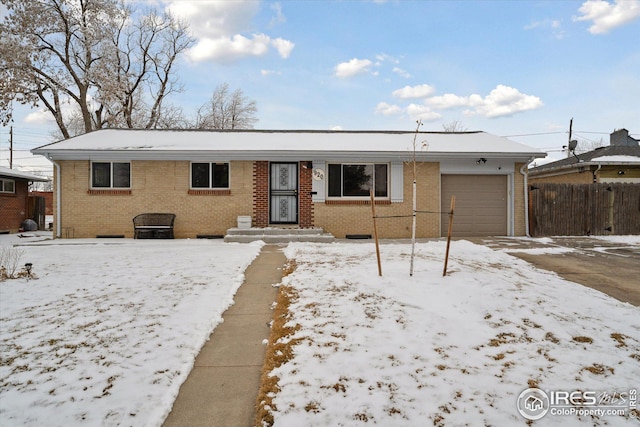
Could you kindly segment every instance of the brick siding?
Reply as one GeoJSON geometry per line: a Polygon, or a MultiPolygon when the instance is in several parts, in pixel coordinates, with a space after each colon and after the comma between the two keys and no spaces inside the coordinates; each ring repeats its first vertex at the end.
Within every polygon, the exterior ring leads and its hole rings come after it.
{"type": "MultiPolygon", "coordinates": [[[[237,215],[251,215],[253,227],[264,227],[269,225],[269,161],[230,161],[230,189],[226,191],[189,191],[190,161],[131,161],[131,190],[93,194],[89,189],[90,161],[59,161],[62,168],[60,185],[62,190],[61,228],[62,237],[94,237],[99,234],[121,234],[128,238],[133,236],[132,218],[141,212],[168,212],[176,214],[175,238],[192,238],[199,234],[224,234],[228,228],[237,227],[237,215]]],[[[303,167],[307,163],[299,163],[299,226],[304,227],[320,226],[340,239],[347,234],[373,234],[371,208],[368,201],[332,203],[312,203],[312,169],[303,167]]],[[[376,215],[381,216],[408,216],[404,218],[382,218],[378,220],[380,238],[409,238],[411,234],[412,182],[412,166],[404,164],[403,202],[391,203],[387,200],[376,203],[376,215]]],[[[438,212],[440,208],[440,163],[418,163],[417,190],[417,210],[438,212]]],[[[524,208],[523,179],[517,163],[514,183],[515,197],[515,235],[524,235],[524,208]]],[[[423,213],[417,215],[417,237],[439,237],[442,218],[438,213],[423,213]]]]}
{"type": "Polygon", "coordinates": [[[0,230],[4,231],[17,232],[25,219],[27,219],[27,207],[28,181],[23,179],[13,178],[6,178],[15,181],[15,193],[0,193],[0,230]]]}
{"type": "Polygon", "coordinates": [[[148,212],[167,212],[176,214],[174,234],[176,238],[192,238],[200,234],[224,234],[228,228],[237,226],[237,215],[252,215],[252,187],[253,162],[230,162],[230,191],[212,192],[189,194],[190,161],[131,161],[131,191],[104,191],[99,194],[89,191],[90,183],[90,161],[60,161],[62,198],[61,205],[61,237],[90,238],[100,234],[121,235],[133,238],[133,229],[132,218],[138,214],[148,212]]]}

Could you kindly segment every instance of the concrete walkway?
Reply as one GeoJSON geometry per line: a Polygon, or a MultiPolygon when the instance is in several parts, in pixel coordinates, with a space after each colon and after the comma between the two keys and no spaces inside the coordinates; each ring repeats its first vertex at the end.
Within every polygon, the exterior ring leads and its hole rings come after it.
{"type": "Polygon", "coordinates": [[[270,330],[268,326],[273,314],[272,305],[276,298],[277,289],[271,285],[281,282],[282,268],[286,259],[280,248],[274,245],[266,245],[245,272],[245,281],[236,294],[234,305],[223,314],[224,322],[217,326],[209,340],[196,358],[194,367],[180,390],[171,412],[162,427],[246,427],[253,426],[255,421],[255,406],[266,347],[262,342],[268,337],[270,330]]]}

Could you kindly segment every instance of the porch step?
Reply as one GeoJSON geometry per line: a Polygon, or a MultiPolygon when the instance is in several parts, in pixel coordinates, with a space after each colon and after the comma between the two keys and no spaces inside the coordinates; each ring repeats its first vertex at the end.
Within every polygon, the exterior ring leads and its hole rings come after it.
{"type": "Polygon", "coordinates": [[[325,233],[322,228],[275,228],[271,227],[263,228],[254,228],[245,229],[235,228],[228,229],[224,239],[225,242],[247,243],[259,240],[263,240],[266,243],[312,242],[327,243],[335,241],[335,237],[329,233],[325,233]]]}

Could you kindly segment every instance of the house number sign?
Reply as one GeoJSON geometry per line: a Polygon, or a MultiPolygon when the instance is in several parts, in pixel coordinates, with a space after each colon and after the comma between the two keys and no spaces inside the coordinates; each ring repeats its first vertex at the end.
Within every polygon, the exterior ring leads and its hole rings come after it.
{"type": "Polygon", "coordinates": [[[319,181],[323,180],[324,178],[324,170],[319,168],[317,168],[313,170],[313,174],[312,175],[314,180],[319,181]]]}

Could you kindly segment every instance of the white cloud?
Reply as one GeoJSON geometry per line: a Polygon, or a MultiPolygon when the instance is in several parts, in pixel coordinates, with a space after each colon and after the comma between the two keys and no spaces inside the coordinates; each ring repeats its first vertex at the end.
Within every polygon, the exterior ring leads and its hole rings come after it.
{"type": "Polygon", "coordinates": [[[260,7],[259,2],[249,1],[210,1],[177,0],[173,1],[165,1],[167,10],[179,17],[188,20],[190,24],[190,31],[198,38],[204,38],[215,39],[229,36],[250,30],[252,21],[259,11],[260,7]]]}
{"type": "Polygon", "coordinates": [[[260,72],[262,76],[277,75],[281,75],[282,73],[278,71],[272,70],[262,69],[261,72],[260,72]]]}
{"type": "Polygon", "coordinates": [[[255,34],[249,39],[241,35],[237,34],[230,38],[218,38],[214,39],[206,38],[201,39],[190,51],[189,55],[192,60],[197,62],[201,61],[212,60],[233,61],[248,56],[263,56],[268,52],[271,41],[269,37],[263,34],[255,34]]]}
{"type": "Polygon", "coordinates": [[[523,94],[516,89],[505,85],[499,85],[494,89],[483,99],[476,95],[472,95],[469,99],[475,99],[475,104],[470,103],[469,106],[476,108],[468,113],[482,115],[488,118],[494,118],[504,116],[509,116],[521,112],[539,108],[544,105],[540,98],[535,96],[523,94]]]}
{"type": "Polygon", "coordinates": [[[338,64],[335,68],[335,75],[340,78],[346,78],[365,73],[369,72],[372,62],[367,59],[360,59],[354,58],[349,61],[338,64]]]}
{"type": "Polygon", "coordinates": [[[295,45],[293,42],[280,38],[272,39],[271,43],[278,51],[280,56],[284,59],[288,58],[295,45]]]}
{"type": "Polygon", "coordinates": [[[579,9],[581,15],[573,18],[576,21],[592,21],[592,24],[588,31],[593,34],[603,34],[608,32],[613,29],[640,18],[640,0],[617,0],[613,3],[603,0],[588,0],[583,3],[579,9]]]}
{"type": "Polygon", "coordinates": [[[420,119],[424,122],[430,122],[438,120],[443,116],[436,112],[431,110],[431,108],[423,104],[410,104],[406,109],[406,111],[411,118],[411,119],[416,120],[420,119]]]}
{"type": "Polygon", "coordinates": [[[50,124],[54,119],[51,113],[45,109],[41,109],[43,110],[38,110],[30,112],[23,120],[25,123],[34,124],[50,124]]]}
{"type": "Polygon", "coordinates": [[[376,59],[378,63],[389,62],[395,64],[399,64],[399,60],[396,58],[392,56],[385,53],[381,53],[376,55],[376,59]]]}
{"type": "Polygon", "coordinates": [[[339,131],[343,130],[342,126],[338,125],[335,125],[330,128],[330,130],[335,131],[339,131]]]}
{"type": "Polygon", "coordinates": [[[563,39],[565,35],[565,31],[562,27],[562,23],[560,20],[544,19],[546,20],[536,21],[524,26],[524,29],[528,31],[531,30],[537,30],[550,32],[554,38],[559,39],[563,39]]]}
{"type": "Polygon", "coordinates": [[[450,93],[436,96],[430,96],[435,90],[429,85],[425,84],[417,86],[407,86],[392,93],[394,97],[402,99],[415,99],[424,98],[424,103],[420,104],[412,103],[405,107],[380,102],[376,108],[376,112],[385,115],[401,114],[405,113],[414,119],[420,119],[424,121],[435,121],[443,116],[437,111],[455,108],[466,108],[463,112],[467,116],[480,115],[489,118],[508,116],[521,112],[541,108],[543,104],[539,97],[525,94],[514,88],[504,85],[497,85],[486,97],[476,94],[462,96],[450,93]]]}
{"type": "Polygon", "coordinates": [[[411,86],[406,86],[400,89],[393,91],[392,94],[394,97],[402,99],[412,99],[425,98],[429,96],[435,92],[435,89],[431,86],[427,84],[421,84],[423,85],[411,86]]]}
{"type": "MultiPolygon", "coordinates": [[[[251,56],[262,56],[267,54],[273,46],[282,58],[288,58],[294,46],[293,42],[279,38],[273,39],[268,35],[261,33],[257,33],[247,36],[241,34],[253,28],[252,22],[260,9],[260,3],[253,1],[203,1],[181,0],[179,1],[165,1],[166,9],[178,17],[188,21],[190,30],[196,39],[196,43],[188,52],[189,58],[195,62],[211,60],[232,61],[251,56]]],[[[285,22],[278,4],[274,4],[272,8],[276,11],[278,22],[285,22]]]]}
{"type": "Polygon", "coordinates": [[[278,3],[271,4],[270,7],[275,13],[275,15],[272,19],[269,26],[272,27],[278,24],[281,24],[286,22],[286,18],[283,13],[282,10],[281,4],[277,2],[278,3]]]}
{"type": "Polygon", "coordinates": [[[447,109],[451,108],[467,106],[478,105],[482,103],[482,98],[478,95],[474,94],[470,96],[460,96],[453,94],[443,94],[445,95],[431,97],[426,100],[426,103],[434,108],[439,109],[447,109]]]}
{"type": "Polygon", "coordinates": [[[404,70],[398,67],[395,67],[391,70],[395,73],[404,78],[410,78],[413,76],[405,70],[404,70]]]}
{"type": "Polygon", "coordinates": [[[377,105],[376,109],[376,113],[381,114],[387,116],[393,115],[397,115],[402,113],[402,108],[396,105],[392,105],[384,102],[381,102],[377,105]]]}

